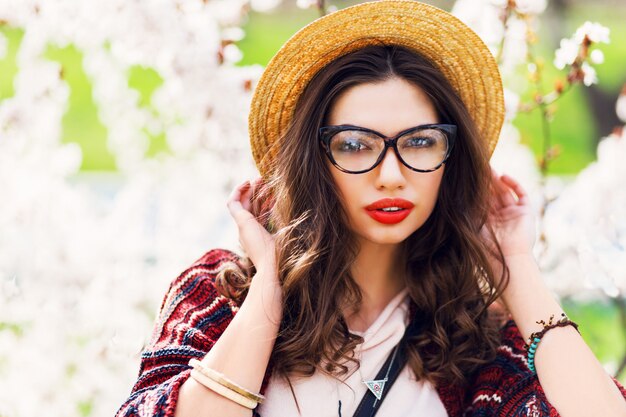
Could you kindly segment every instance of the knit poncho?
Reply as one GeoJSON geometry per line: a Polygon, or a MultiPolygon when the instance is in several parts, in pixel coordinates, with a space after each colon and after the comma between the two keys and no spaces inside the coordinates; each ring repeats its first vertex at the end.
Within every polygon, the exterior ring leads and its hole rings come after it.
{"type": "MultiPolygon", "coordinates": [[[[191,358],[201,359],[211,349],[239,309],[233,301],[220,295],[214,284],[216,276],[223,262],[238,261],[238,255],[226,249],[214,249],[204,255],[172,282],[162,302],[150,342],[142,351],[138,377],[129,396],[116,413],[116,417],[173,417],[180,388],[190,375],[191,367],[187,364],[191,358]]],[[[524,347],[524,340],[514,322],[510,320],[500,329],[501,341],[495,360],[479,370],[470,387],[465,389],[450,385],[440,385],[435,388],[450,417],[559,417],[557,410],[548,402],[536,375],[529,370],[524,347]]],[[[272,373],[269,365],[260,390],[263,394],[272,373]]],[[[626,399],[626,389],[613,379],[622,394],[626,399]]],[[[261,417],[258,413],[254,412],[254,417],[261,417]]]]}

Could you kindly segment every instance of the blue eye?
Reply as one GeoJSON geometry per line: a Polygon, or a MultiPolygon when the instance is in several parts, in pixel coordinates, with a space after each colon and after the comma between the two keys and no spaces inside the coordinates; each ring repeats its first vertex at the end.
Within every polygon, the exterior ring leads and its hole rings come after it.
{"type": "Polygon", "coordinates": [[[419,148],[430,147],[434,145],[436,141],[431,138],[425,137],[414,137],[409,139],[404,142],[404,147],[415,147],[419,148]]]}
{"type": "Polygon", "coordinates": [[[374,150],[380,150],[381,146],[385,146],[383,140],[366,132],[349,130],[342,131],[332,137],[330,144],[331,150],[334,152],[339,152],[349,154],[359,154],[368,153],[374,150]]]}
{"type": "Polygon", "coordinates": [[[340,141],[338,141],[336,150],[344,152],[356,152],[365,150],[369,150],[370,148],[366,146],[363,142],[357,139],[343,139],[340,141]]]}

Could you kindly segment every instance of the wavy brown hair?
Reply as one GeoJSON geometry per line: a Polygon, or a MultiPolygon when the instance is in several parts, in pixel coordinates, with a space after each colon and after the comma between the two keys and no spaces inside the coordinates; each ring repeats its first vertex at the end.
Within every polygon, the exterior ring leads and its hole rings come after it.
{"type": "MultiPolygon", "coordinates": [[[[264,188],[255,198],[259,217],[276,236],[278,272],[284,295],[283,317],[270,361],[273,371],[283,376],[296,375],[311,376],[317,369],[335,376],[347,373],[346,361],[359,362],[352,356],[356,346],[363,341],[362,337],[350,333],[342,313],[346,305],[358,308],[362,300],[360,291],[349,270],[358,252],[355,238],[348,228],[348,219],[318,140],[318,130],[324,123],[335,99],[348,88],[359,84],[380,82],[393,77],[399,77],[419,87],[428,95],[438,114],[439,122],[457,125],[458,137],[445,169],[437,203],[427,221],[401,244],[414,320],[423,321],[423,331],[410,340],[409,365],[418,380],[466,385],[476,369],[494,358],[499,339],[496,324],[489,317],[487,307],[497,299],[508,280],[508,269],[502,268],[502,277],[496,277],[490,259],[504,260],[501,249],[482,240],[479,233],[486,221],[490,206],[491,175],[488,150],[463,102],[442,74],[429,60],[401,46],[374,45],[343,55],[320,70],[308,85],[298,101],[292,122],[279,143],[278,157],[264,188]]],[[[242,303],[255,270],[245,255],[240,264],[227,267],[217,277],[218,286],[224,294],[242,303]]]]}

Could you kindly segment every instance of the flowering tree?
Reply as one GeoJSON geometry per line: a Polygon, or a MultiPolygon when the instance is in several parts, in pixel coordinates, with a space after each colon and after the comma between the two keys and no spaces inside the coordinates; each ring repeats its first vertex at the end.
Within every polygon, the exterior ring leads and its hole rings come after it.
{"type": "MultiPolygon", "coordinates": [[[[249,100],[261,67],[235,67],[242,54],[233,43],[244,35],[240,27],[249,9],[271,10],[280,0],[184,0],[143,3],[114,0],[93,3],[76,0],[0,0],[0,25],[21,28],[23,35],[19,46],[13,96],[0,102],[0,254],[0,382],[0,416],[7,417],[53,416],[110,416],[126,397],[135,378],[141,349],[149,337],[156,309],[171,279],[207,249],[216,246],[235,247],[238,239],[223,202],[235,183],[257,175],[249,150],[246,131],[249,100]],[[48,47],[73,45],[81,54],[83,67],[92,85],[99,119],[107,130],[107,145],[119,171],[111,178],[92,177],[79,172],[82,156],[78,145],[61,141],[62,122],[70,93],[61,64],[44,58],[48,47]],[[128,85],[128,71],[134,67],[151,68],[163,79],[147,106],[141,104],[138,92],[128,85]],[[151,135],[166,137],[168,151],[152,158],[147,154],[151,135]]],[[[511,122],[519,111],[539,110],[548,127],[552,103],[576,84],[597,82],[592,64],[603,60],[594,44],[608,41],[608,33],[600,26],[588,23],[562,44],[554,60],[568,75],[549,92],[538,91],[534,103],[522,103],[510,77],[518,66],[529,63],[535,81],[541,76],[541,64],[532,56],[532,35],[546,1],[458,0],[453,11],[479,32],[499,60],[506,86],[507,121],[493,159],[494,166],[518,177],[537,199],[536,205],[543,218],[539,251],[549,284],[562,295],[597,288],[616,300],[624,298],[625,197],[618,176],[607,172],[623,172],[626,149],[623,129],[601,142],[597,160],[566,187],[547,175],[549,161],[558,153],[547,144],[542,161],[536,162],[530,150],[519,142],[519,134],[511,122]],[[589,196],[582,207],[579,195],[589,196]]],[[[317,6],[322,14],[335,9],[321,1],[297,1],[301,7],[317,6]]],[[[0,31],[0,60],[8,51],[8,43],[0,31]]],[[[626,120],[625,97],[618,106],[618,115],[626,120]]]]}
{"type": "MultiPolygon", "coordinates": [[[[532,192],[539,219],[538,244],[535,248],[537,257],[547,283],[559,296],[603,296],[613,300],[621,312],[622,328],[626,340],[626,215],[626,190],[622,183],[624,166],[619,166],[626,154],[626,139],[622,127],[599,143],[597,160],[578,174],[574,181],[565,185],[560,178],[549,175],[549,164],[562,153],[560,148],[552,145],[550,124],[555,111],[554,103],[576,85],[588,86],[599,82],[593,65],[604,62],[604,55],[596,45],[609,42],[609,29],[597,23],[586,22],[576,30],[573,37],[562,39],[553,59],[554,67],[565,72],[564,78],[555,80],[551,91],[544,91],[543,59],[535,55],[532,47],[537,41],[538,16],[546,9],[546,0],[485,0],[481,2],[459,0],[452,11],[475,29],[491,49],[498,60],[505,86],[506,120],[500,140],[492,159],[492,164],[499,170],[504,170],[516,177],[532,192]],[[519,133],[511,123],[517,113],[538,111],[542,120],[543,144],[541,156],[535,161],[529,150],[519,143],[519,133]],[[530,85],[516,83],[516,70],[526,64],[530,85]],[[520,102],[520,87],[534,89],[532,103],[520,102]]],[[[623,95],[618,102],[618,114],[625,122],[624,100],[623,95]]],[[[626,355],[613,371],[619,375],[626,366],[626,355]]]]}
{"type": "MultiPolygon", "coordinates": [[[[17,54],[18,71],[14,78],[15,95],[0,102],[0,230],[0,377],[0,416],[7,417],[48,416],[112,415],[126,397],[135,378],[142,344],[146,342],[161,298],[172,278],[210,247],[236,245],[236,235],[223,222],[229,218],[224,202],[235,182],[257,175],[247,143],[247,114],[251,91],[262,67],[235,67],[241,54],[233,42],[243,35],[239,26],[249,9],[274,6],[272,1],[227,0],[204,2],[188,0],[143,3],[126,1],[86,2],[78,0],[0,0],[0,24],[24,30],[17,54]],[[105,181],[78,173],[82,154],[77,144],[61,142],[62,119],[70,94],[61,64],[45,59],[45,52],[51,45],[62,48],[71,44],[81,53],[83,66],[92,84],[100,121],[106,126],[108,150],[114,155],[118,173],[105,181]],[[163,82],[154,93],[149,106],[140,106],[138,92],[128,86],[128,69],[138,66],[155,70],[163,82]],[[169,152],[147,158],[148,135],[165,135],[169,152]]],[[[0,35],[0,54],[7,51],[7,40],[0,35]]]]}

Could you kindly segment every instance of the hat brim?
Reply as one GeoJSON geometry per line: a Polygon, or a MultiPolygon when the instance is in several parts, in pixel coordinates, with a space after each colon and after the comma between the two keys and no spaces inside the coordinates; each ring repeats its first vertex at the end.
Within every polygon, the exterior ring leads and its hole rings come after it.
{"type": "Polygon", "coordinates": [[[497,142],[504,118],[504,103],[502,83],[496,60],[479,36],[459,19],[447,12],[434,6],[411,0],[381,0],[348,7],[319,18],[302,28],[287,41],[270,61],[259,80],[252,98],[249,117],[250,144],[255,162],[262,176],[267,177],[277,151],[275,144],[288,127],[293,115],[296,103],[306,86],[318,71],[336,58],[371,44],[401,45],[416,51],[436,65],[462,99],[491,155],[497,142]]]}

